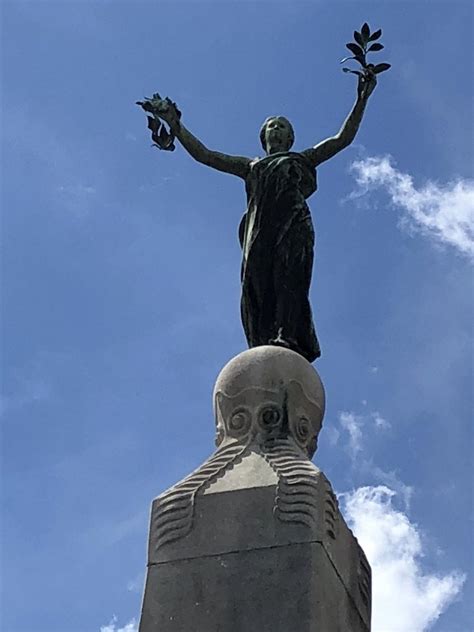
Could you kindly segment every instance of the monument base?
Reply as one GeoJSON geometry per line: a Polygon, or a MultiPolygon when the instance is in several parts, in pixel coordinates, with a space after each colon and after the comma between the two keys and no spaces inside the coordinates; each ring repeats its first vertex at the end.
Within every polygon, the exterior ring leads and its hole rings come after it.
{"type": "Polygon", "coordinates": [[[245,352],[228,363],[219,376],[214,392],[218,447],[214,454],[194,472],[153,501],[150,527],[147,576],[139,632],[370,632],[371,571],[365,555],[343,519],[329,481],[310,460],[315,451],[324,412],[324,388],[314,368],[294,351],[265,345],[245,352]]]}
{"type": "MultiPolygon", "coordinates": [[[[178,542],[166,545],[149,565],[139,632],[370,632],[370,605],[364,602],[368,569],[361,549],[339,514],[329,523],[323,519],[312,526],[276,521],[272,516],[276,494],[276,486],[269,486],[216,493],[206,493],[196,499],[194,529],[188,536],[178,542]]],[[[327,497],[329,492],[327,480],[321,472],[318,477],[327,497]]]]}

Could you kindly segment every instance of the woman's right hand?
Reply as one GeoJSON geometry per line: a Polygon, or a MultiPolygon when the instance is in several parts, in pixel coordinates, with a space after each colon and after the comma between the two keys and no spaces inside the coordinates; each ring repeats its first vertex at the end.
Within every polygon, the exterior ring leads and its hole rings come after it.
{"type": "Polygon", "coordinates": [[[156,92],[152,98],[147,100],[150,104],[153,113],[168,124],[171,130],[172,129],[179,125],[180,113],[175,103],[174,103],[167,97],[163,99],[156,92]]]}

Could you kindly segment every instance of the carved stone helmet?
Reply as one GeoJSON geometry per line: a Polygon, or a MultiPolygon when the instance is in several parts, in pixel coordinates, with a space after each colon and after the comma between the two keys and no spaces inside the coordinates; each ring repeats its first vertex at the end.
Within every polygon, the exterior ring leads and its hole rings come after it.
{"type": "Polygon", "coordinates": [[[277,346],[260,346],[245,351],[234,358],[223,368],[216,381],[213,398],[217,431],[216,442],[217,446],[224,446],[227,442],[253,443],[256,449],[261,448],[273,440],[288,438],[293,440],[310,459],[317,448],[317,438],[322,425],[325,406],[325,397],[323,385],[317,373],[310,363],[296,352],[277,346]]]}

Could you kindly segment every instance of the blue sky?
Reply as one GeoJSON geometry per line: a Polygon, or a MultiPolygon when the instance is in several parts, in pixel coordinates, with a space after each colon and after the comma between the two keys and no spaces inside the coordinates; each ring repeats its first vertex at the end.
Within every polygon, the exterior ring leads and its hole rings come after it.
{"type": "Polygon", "coordinates": [[[343,75],[338,64],[354,31],[367,19],[373,29],[382,27],[385,51],[376,55],[394,66],[380,77],[355,144],[319,169],[319,190],[310,200],[317,240],[311,300],[323,355],[316,365],[326,387],[328,407],[315,461],[340,493],[345,515],[365,546],[374,570],[374,632],[465,632],[473,626],[472,262],[474,251],[472,228],[472,8],[469,2],[201,2],[3,2],[2,11],[3,94],[2,101],[3,364],[2,369],[2,629],[6,632],[133,632],[139,612],[146,559],[148,512],[152,498],[198,466],[213,450],[212,386],[222,365],[246,347],[239,316],[240,253],[236,230],[246,203],[241,181],[195,164],[180,146],[173,154],[151,149],[145,118],[134,102],[156,90],[178,102],[185,124],[212,149],[254,157],[261,153],[257,131],[268,114],[288,115],[296,130],[295,150],[304,149],[337,132],[355,97],[355,77],[343,75]]]}

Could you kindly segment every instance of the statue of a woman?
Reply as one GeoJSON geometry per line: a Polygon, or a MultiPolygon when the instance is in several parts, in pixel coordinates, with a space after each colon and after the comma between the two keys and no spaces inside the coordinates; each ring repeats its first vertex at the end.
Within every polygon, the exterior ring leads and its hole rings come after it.
{"type": "Polygon", "coordinates": [[[369,69],[358,80],[357,100],[337,135],[301,152],[290,152],[295,137],[292,125],[284,116],[268,117],[261,129],[259,137],[267,156],[253,159],[239,156],[233,156],[210,150],[185,128],[175,105],[168,99],[155,98],[147,100],[147,110],[167,123],[172,133],[193,158],[207,166],[240,177],[245,181],[247,196],[247,210],[240,224],[239,237],[243,252],[241,275],[242,286],[241,311],[243,325],[249,347],[270,344],[285,346],[299,353],[311,362],[320,356],[320,349],[313,324],[308,296],[313,265],[314,233],[310,212],[306,200],[317,188],[316,167],[352,143],[361,122],[367,101],[376,84],[376,77],[369,69]]]}

